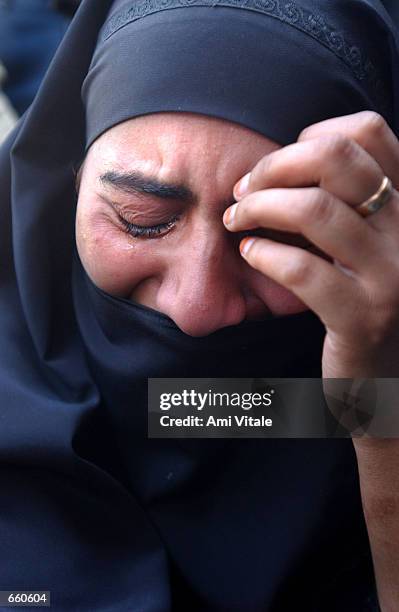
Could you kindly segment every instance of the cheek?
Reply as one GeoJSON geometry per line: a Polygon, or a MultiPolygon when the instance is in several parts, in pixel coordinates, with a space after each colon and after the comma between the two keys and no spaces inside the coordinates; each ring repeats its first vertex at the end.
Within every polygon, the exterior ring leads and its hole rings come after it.
{"type": "Polygon", "coordinates": [[[257,271],[251,270],[250,274],[251,276],[250,284],[253,289],[253,293],[259,301],[263,303],[267,308],[271,312],[275,315],[280,316],[294,314],[308,310],[308,306],[306,305],[297,297],[291,292],[271,279],[261,274],[257,271]]]}
{"type": "Polygon", "coordinates": [[[136,286],[147,279],[155,276],[159,273],[160,263],[156,255],[151,253],[143,241],[133,239],[121,229],[117,227],[106,215],[99,214],[87,215],[78,211],[76,222],[76,240],[78,252],[83,266],[93,282],[104,291],[120,297],[129,297],[136,286]]]}

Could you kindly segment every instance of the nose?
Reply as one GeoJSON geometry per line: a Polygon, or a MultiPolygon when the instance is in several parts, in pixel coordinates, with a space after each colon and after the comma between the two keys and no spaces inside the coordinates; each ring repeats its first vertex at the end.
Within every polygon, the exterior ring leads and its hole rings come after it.
{"type": "Polygon", "coordinates": [[[246,317],[246,307],[244,295],[242,291],[242,273],[243,261],[232,236],[222,226],[218,228],[205,229],[176,250],[158,293],[158,308],[172,318],[178,327],[187,334],[193,336],[205,336],[221,328],[237,324],[246,317]]]}

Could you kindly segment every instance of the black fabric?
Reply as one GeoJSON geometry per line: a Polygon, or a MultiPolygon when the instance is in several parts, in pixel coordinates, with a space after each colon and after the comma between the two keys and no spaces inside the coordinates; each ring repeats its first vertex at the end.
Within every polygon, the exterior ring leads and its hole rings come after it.
{"type": "Polygon", "coordinates": [[[69,16],[73,16],[76,11],[80,3],[80,0],[53,0],[53,4],[56,9],[65,14],[69,16]]]}
{"type": "MultiPolygon", "coordinates": [[[[312,313],[274,319],[223,330],[207,338],[188,338],[164,314],[111,296],[92,285],[81,266],[74,247],[74,167],[81,161],[87,144],[102,131],[125,118],[154,110],[195,110],[237,121],[285,143],[313,117],[359,110],[370,105],[384,114],[396,130],[397,86],[391,77],[397,64],[395,30],[380,2],[368,0],[321,2],[303,0],[301,12],[325,19],[336,33],[345,32],[345,40],[355,40],[367,65],[372,61],[374,78],[363,78],[316,36],[264,12],[219,6],[215,22],[207,15],[211,7],[185,6],[148,15],[111,34],[106,42],[97,38],[112,4],[109,0],[83,0],[34,103],[0,151],[0,462],[1,505],[0,510],[0,589],[51,589],[53,610],[158,612],[170,610],[264,612],[353,612],[377,609],[369,545],[361,509],[355,457],[350,440],[148,440],[146,432],[146,380],[148,376],[319,376],[323,326],[312,313]],[[191,82],[183,92],[188,104],[183,109],[173,88],[175,72],[189,70],[182,53],[168,58],[169,79],[161,82],[156,109],[140,93],[147,77],[157,83],[159,55],[152,52],[141,33],[152,21],[158,34],[176,24],[174,44],[188,41],[184,27],[194,29],[198,19],[199,28],[217,26],[221,38],[208,44],[228,57],[223,45],[249,29],[255,37],[273,31],[277,34],[270,47],[240,38],[247,54],[258,50],[257,61],[278,85],[278,73],[284,72],[285,84],[266,97],[258,65],[253,70],[259,82],[259,98],[248,100],[256,90],[247,74],[242,82],[237,69],[235,105],[230,99],[230,82],[214,97],[191,82]],[[126,70],[137,70],[137,95],[126,108],[125,88],[108,88],[109,69],[123,40],[124,49],[133,44],[126,70]],[[312,93],[306,75],[311,74],[315,86],[328,87],[335,106],[320,91],[310,104],[304,104],[312,93]],[[300,64],[304,81],[303,91],[294,74],[300,64]],[[275,100],[286,90],[283,112],[275,100]],[[276,63],[272,50],[286,47],[276,63]],[[137,66],[137,53],[146,71],[137,66]],[[259,355],[265,356],[259,371],[259,355]]],[[[260,8],[289,7],[299,10],[297,3],[262,0],[260,8]]],[[[234,46],[234,62],[252,69],[234,46]]],[[[130,4],[118,2],[112,9],[112,19],[130,4]]],[[[221,82],[230,67],[215,62],[221,82]]],[[[103,32],[114,28],[116,21],[108,21],[103,32]]]]}
{"type": "Polygon", "coordinates": [[[102,30],[90,70],[83,87],[83,95],[87,111],[87,145],[108,128],[130,117],[161,111],[185,111],[198,112],[231,120],[249,127],[282,144],[295,141],[303,127],[330,117],[368,109],[380,111],[392,126],[396,124],[390,73],[391,66],[389,44],[393,34],[367,2],[306,2],[303,9],[301,3],[265,0],[245,0],[243,10],[237,10],[237,0],[150,0],[132,2],[121,0],[114,7],[110,17],[102,30]],[[353,27],[359,21],[363,27],[353,27]]]}

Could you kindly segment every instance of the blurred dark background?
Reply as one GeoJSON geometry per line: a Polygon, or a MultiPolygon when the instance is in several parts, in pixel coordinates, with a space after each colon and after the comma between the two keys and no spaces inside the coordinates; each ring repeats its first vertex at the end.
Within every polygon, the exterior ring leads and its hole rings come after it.
{"type": "Polygon", "coordinates": [[[0,141],[3,139],[19,115],[22,115],[31,103],[54,54],[64,35],[74,14],[81,0],[0,0],[0,88],[2,92],[0,100],[0,141]]]}

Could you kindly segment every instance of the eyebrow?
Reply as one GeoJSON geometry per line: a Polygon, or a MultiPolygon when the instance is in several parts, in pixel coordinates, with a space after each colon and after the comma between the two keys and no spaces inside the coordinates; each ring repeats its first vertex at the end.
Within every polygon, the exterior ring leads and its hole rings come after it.
{"type": "Polygon", "coordinates": [[[115,171],[108,171],[100,176],[100,181],[105,185],[126,193],[136,195],[134,194],[150,195],[169,200],[179,200],[185,203],[192,203],[197,200],[194,192],[187,186],[182,184],[164,183],[153,177],[147,176],[138,171],[122,173],[115,171]]]}

